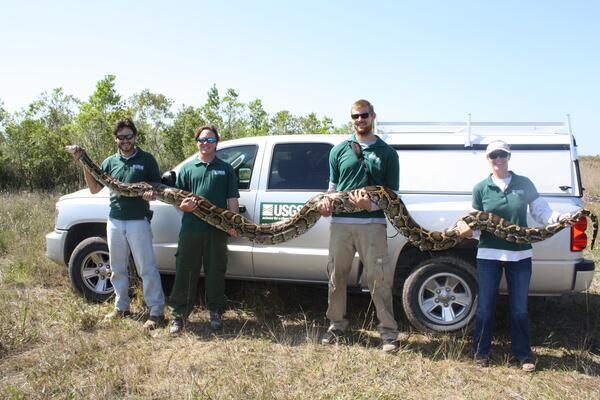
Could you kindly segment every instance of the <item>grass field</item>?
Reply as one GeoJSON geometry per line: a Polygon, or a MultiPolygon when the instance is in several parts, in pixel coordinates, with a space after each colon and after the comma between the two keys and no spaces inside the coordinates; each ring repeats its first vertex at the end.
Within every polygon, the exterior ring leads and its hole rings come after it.
{"type": "MultiPolygon", "coordinates": [[[[349,300],[354,330],[347,346],[321,347],[317,341],[326,328],[325,312],[327,297],[324,288],[231,282],[226,291],[233,308],[226,313],[226,330],[217,337],[209,332],[206,309],[200,307],[192,314],[190,330],[174,339],[162,329],[149,333],[142,331],[143,309],[139,295],[134,299],[133,310],[138,312],[137,317],[107,324],[102,321],[102,316],[111,310],[111,304],[88,304],[71,291],[66,269],[46,259],[44,235],[52,229],[54,203],[58,195],[35,193],[0,193],[0,398],[189,398],[212,399],[231,398],[284,399],[307,398],[364,399],[414,399],[433,398],[456,399],[600,399],[600,273],[596,277],[589,292],[558,298],[532,298],[530,308],[533,347],[538,357],[538,372],[529,375],[508,364],[509,338],[504,300],[499,310],[498,340],[494,344],[497,355],[492,368],[480,369],[470,362],[469,337],[419,334],[401,320],[401,351],[395,355],[385,355],[378,349],[373,311],[368,296],[352,295],[349,300]]],[[[583,159],[584,183],[591,195],[600,196],[600,161],[583,159]]],[[[600,203],[589,203],[588,207],[600,216],[600,203]]],[[[600,263],[600,249],[586,255],[600,263]]]]}

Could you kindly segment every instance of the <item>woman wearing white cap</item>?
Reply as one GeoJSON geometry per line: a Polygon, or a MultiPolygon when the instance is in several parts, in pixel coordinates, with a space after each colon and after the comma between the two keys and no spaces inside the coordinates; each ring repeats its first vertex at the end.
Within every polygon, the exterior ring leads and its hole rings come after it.
{"type": "MultiPolygon", "coordinates": [[[[523,370],[530,372],[535,370],[535,363],[530,344],[528,313],[527,309],[528,291],[532,269],[532,248],[530,244],[512,243],[497,237],[488,232],[473,231],[462,221],[458,224],[457,229],[461,236],[479,238],[477,257],[477,268],[479,293],[476,314],[476,325],[473,337],[473,352],[476,363],[482,366],[489,366],[489,357],[495,317],[496,298],[503,269],[506,276],[510,307],[512,355],[520,364],[523,370]]],[[[521,226],[527,226],[527,207],[534,220],[544,225],[568,218],[571,214],[562,214],[552,211],[545,200],[540,197],[534,185],[528,178],[516,174],[508,169],[508,163],[510,159],[510,147],[505,141],[497,140],[488,144],[486,151],[486,157],[492,170],[491,175],[474,186],[472,204],[474,209],[493,213],[521,226]]]]}

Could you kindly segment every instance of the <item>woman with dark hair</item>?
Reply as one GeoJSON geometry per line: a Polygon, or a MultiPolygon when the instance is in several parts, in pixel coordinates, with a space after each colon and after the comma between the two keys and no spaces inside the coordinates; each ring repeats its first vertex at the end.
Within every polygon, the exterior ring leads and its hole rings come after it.
{"type": "MultiPolygon", "coordinates": [[[[478,303],[476,313],[476,325],[473,337],[473,352],[475,362],[481,366],[488,366],[491,343],[495,320],[496,299],[503,271],[506,277],[510,308],[510,316],[512,355],[524,371],[531,372],[535,370],[535,363],[530,344],[528,312],[528,292],[532,269],[532,246],[527,243],[512,243],[495,236],[488,232],[473,231],[461,220],[457,225],[457,230],[461,236],[479,238],[477,257],[478,291],[478,303]]],[[[562,214],[552,211],[545,200],[540,197],[534,184],[526,177],[518,175],[508,169],[508,164],[511,155],[510,146],[504,141],[498,140],[490,143],[486,150],[486,157],[493,173],[476,185],[473,190],[472,205],[475,210],[490,212],[506,219],[512,223],[522,226],[527,226],[527,213],[528,209],[534,220],[542,224],[548,224],[571,217],[570,213],[562,214]]]]}

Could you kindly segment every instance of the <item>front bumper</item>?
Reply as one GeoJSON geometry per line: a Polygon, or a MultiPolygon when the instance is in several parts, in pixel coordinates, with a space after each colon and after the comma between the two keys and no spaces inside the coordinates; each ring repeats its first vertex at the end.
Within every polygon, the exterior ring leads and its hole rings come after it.
{"type": "Polygon", "coordinates": [[[45,236],[46,240],[46,254],[49,259],[59,264],[66,265],[65,257],[64,256],[65,242],[67,235],[67,231],[61,230],[55,230],[49,233],[45,236]]]}

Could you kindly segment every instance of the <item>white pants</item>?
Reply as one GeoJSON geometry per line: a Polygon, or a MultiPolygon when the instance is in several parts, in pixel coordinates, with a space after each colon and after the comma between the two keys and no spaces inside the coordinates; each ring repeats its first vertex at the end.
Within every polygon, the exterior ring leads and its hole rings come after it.
{"type": "Polygon", "coordinates": [[[129,310],[130,304],[128,267],[130,250],[133,257],[137,271],[143,282],[143,292],[145,301],[150,310],[150,316],[162,316],[164,312],[165,299],[152,245],[152,234],[150,224],[146,219],[140,220],[120,220],[109,218],[107,224],[107,235],[110,263],[112,272],[111,279],[115,292],[115,308],[122,311],[129,310]]]}

